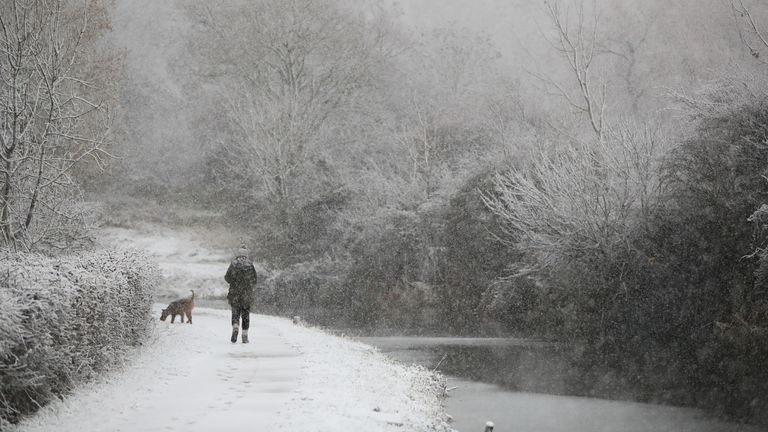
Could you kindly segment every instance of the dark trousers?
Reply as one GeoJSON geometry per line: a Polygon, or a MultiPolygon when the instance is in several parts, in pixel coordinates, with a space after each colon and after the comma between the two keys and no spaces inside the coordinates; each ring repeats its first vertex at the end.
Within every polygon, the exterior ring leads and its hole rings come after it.
{"type": "Polygon", "coordinates": [[[246,308],[231,306],[231,319],[232,325],[240,325],[240,321],[242,318],[242,329],[245,330],[249,329],[250,308],[246,307],[246,308]]]}

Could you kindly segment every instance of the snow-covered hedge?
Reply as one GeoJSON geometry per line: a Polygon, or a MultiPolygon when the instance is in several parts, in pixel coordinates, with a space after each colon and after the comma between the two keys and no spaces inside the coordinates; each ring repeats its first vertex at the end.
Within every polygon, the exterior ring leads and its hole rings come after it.
{"type": "Polygon", "coordinates": [[[120,362],[131,348],[141,344],[148,334],[152,324],[151,309],[153,291],[160,278],[159,268],[148,257],[134,250],[92,252],[57,258],[50,258],[38,255],[0,251],[0,428],[35,410],[53,398],[62,395],[75,385],[120,362]]]}

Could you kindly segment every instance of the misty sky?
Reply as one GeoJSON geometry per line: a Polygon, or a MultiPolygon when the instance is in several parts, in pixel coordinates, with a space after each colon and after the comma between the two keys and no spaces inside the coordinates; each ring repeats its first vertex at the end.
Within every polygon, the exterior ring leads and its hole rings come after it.
{"type": "MultiPolygon", "coordinates": [[[[510,65],[512,73],[519,74],[522,63],[528,70],[552,68],[553,55],[542,35],[550,30],[544,12],[544,2],[537,0],[387,0],[388,5],[402,11],[402,21],[418,35],[439,27],[464,28],[488,35],[506,63],[510,65]]],[[[603,27],[630,27],[642,19],[648,19],[665,32],[651,32],[651,38],[656,34],[661,38],[673,37],[676,50],[668,54],[671,62],[687,58],[695,59],[712,55],[721,55],[731,47],[724,46],[723,32],[729,32],[726,6],[717,0],[679,0],[663,1],[605,0],[597,3],[602,10],[603,27]],[[709,47],[706,51],[700,52],[699,46],[709,47]]],[[[161,82],[170,90],[178,90],[168,76],[165,64],[179,57],[185,31],[191,26],[181,9],[182,2],[146,0],[118,0],[114,18],[115,36],[129,51],[129,66],[136,67],[133,71],[155,82],[161,82]]]]}
{"type": "MultiPolygon", "coordinates": [[[[638,51],[633,73],[636,85],[644,86],[644,108],[651,113],[667,107],[669,89],[693,89],[702,82],[717,76],[722,68],[730,64],[744,63],[745,52],[738,41],[727,7],[718,0],[601,0],[596,3],[601,12],[601,29],[607,37],[615,36],[623,40],[635,40],[646,25],[649,29],[646,41],[638,51]]],[[[553,34],[542,0],[385,0],[377,4],[398,11],[398,16],[411,38],[429,40],[436,28],[447,28],[465,35],[487,35],[499,55],[498,60],[506,79],[518,83],[520,97],[524,104],[545,111],[562,104],[557,96],[547,98],[549,89],[539,78],[543,75],[569,84],[572,77],[565,67],[565,62],[544,38],[553,34]]],[[[195,24],[185,10],[185,1],[117,0],[113,18],[114,37],[118,45],[127,49],[127,94],[146,99],[148,116],[141,125],[150,133],[137,140],[146,143],[143,150],[129,148],[138,155],[156,149],[154,143],[167,141],[167,125],[176,125],[178,130],[173,139],[180,143],[189,142],[190,120],[185,111],[191,106],[177,74],[185,72],[173,67],[183,63],[188,36],[195,24]]],[[[608,71],[607,78],[615,96],[622,93],[624,71],[608,71]]]]}

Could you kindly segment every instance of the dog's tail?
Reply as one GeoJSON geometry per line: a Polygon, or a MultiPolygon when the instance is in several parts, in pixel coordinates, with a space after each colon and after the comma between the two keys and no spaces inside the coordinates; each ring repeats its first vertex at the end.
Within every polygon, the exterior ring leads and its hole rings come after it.
{"type": "Polygon", "coordinates": [[[195,294],[194,290],[190,290],[192,294],[191,299],[192,300],[194,300],[195,296],[195,294]]]}

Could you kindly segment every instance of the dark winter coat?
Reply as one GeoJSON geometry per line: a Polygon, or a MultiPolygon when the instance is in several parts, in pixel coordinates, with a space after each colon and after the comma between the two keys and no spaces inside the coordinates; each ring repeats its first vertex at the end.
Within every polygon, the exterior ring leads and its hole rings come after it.
{"type": "Polygon", "coordinates": [[[230,285],[227,298],[230,305],[237,308],[250,308],[254,299],[254,287],[257,281],[257,274],[255,268],[250,260],[246,257],[241,256],[232,261],[225,276],[225,280],[230,285]]]}

